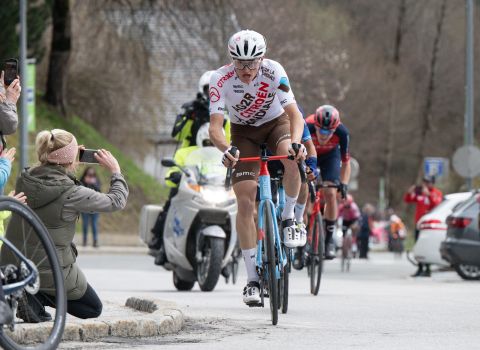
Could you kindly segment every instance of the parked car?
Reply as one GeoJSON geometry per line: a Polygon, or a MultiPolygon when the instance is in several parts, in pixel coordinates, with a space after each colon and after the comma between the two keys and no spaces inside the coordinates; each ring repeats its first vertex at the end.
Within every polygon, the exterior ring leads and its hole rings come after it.
{"type": "Polygon", "coordinates": [[[448,260],[462,278],[468,280],[480,280],[480,241],[479,222],[478,218],[479,214],[479,199],[480,195],[477,192],[459,206],[447,219],[447,238],[441,245],[441,253],[442,257],[448,260]]]}
{"type": "Polygon", "coordinates": [[[449,215],[466,200],[472,196],[472,192],[465,192],[461,193],[456,193],[445,195],[443,201],[429,213],[421,217],[417,224],[417,229],[419,229],[419,237],[413,248],[414,259],[420,263],[440,265],[441,266],[450,266],[449,262],[443,259],[440,254],[440,245],[446,238],[447,227],[446,220],[449,215]]]}

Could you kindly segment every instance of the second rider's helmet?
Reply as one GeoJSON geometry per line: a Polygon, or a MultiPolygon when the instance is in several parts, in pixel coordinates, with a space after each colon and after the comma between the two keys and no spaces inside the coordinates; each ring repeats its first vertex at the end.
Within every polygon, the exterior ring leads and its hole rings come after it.
{"type": "Polygon", "coordinates": [[[324,133],[330,133],[334,131],[338,127],[340,123],[340,116],[338,110],[334,107],[330,105],[323,105],[318,107],[315,113],[315,119],[314,117],[316,127],[320,128],[320,132],[324,131],[324,133]]]}
{"type": "Polygon", "coordinates": [[[232,59],[241,60],[251,60],[262,57],[265,55],[267,47],[266,42],[264,36],[252,30],[243,30],[236,33],[229,39],[228,46],[228,50],[230,55],[232,59]]]}
{"type": "Polygon", "coordinates": [[[197,146],[203,147],[212,146],[212,143],[210,139],[209,133],[209,129],[210,123],[204,123],[199,129],[196,136],[196,142],[197,146]]]}
{"type": "Polygon", "coordinates": [[[207,71],[203,73],[199,80],[198,87],[198,92],[204,94],[206,94],[208,97],[208,87],[210,83],[210,79],[214,71],[207,71]]]}

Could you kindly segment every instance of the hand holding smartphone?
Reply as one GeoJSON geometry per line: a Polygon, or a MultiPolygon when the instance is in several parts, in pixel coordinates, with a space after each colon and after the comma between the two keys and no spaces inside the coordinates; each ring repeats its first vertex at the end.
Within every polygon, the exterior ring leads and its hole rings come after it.
{"type": "Polygon", "coordinates": [[[97,163],[98,165],[99,161],[95,158],[94,154],[98,152],[98,150],[88,149],[80,149],[79,152],[79,162],[86,163],[97,163]]]}
{"type": "Polygon", "coordinates": [[[9,59],[5,60],[4,65],[4,83],[7,87],[8,86],[16,79],[17,79],[19,73],[18,70],[18,60],[14,58],[9,59]]]}

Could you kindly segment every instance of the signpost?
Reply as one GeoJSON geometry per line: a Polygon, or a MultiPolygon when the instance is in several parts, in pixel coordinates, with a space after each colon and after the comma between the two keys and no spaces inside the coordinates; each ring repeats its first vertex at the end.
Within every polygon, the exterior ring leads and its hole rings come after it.
{"type": "Polygon", "coordinates": [[[36,129],[35,116],[35,87],[36,67],[35,62],[36,64],[36,59],[27,59],[27,63],[26,86],[27,104],[28,126],[28,131],[33,133],[36,129]]]}

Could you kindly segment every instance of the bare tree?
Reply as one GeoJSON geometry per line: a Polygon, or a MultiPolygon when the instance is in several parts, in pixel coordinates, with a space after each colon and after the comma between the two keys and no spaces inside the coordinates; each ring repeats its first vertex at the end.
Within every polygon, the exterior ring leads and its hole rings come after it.
{"type": "Polygon", "coordinates": [[[66,98],[67,80],[67,72],[71,50],[71,26],[70,1],[58,0],[54,0],[52,6],[52,18],[53,26],[47,85],[47,90],[45,98],[48,103],[60,109],[63,115],[66,115],[67,102],[66,98]]]}

